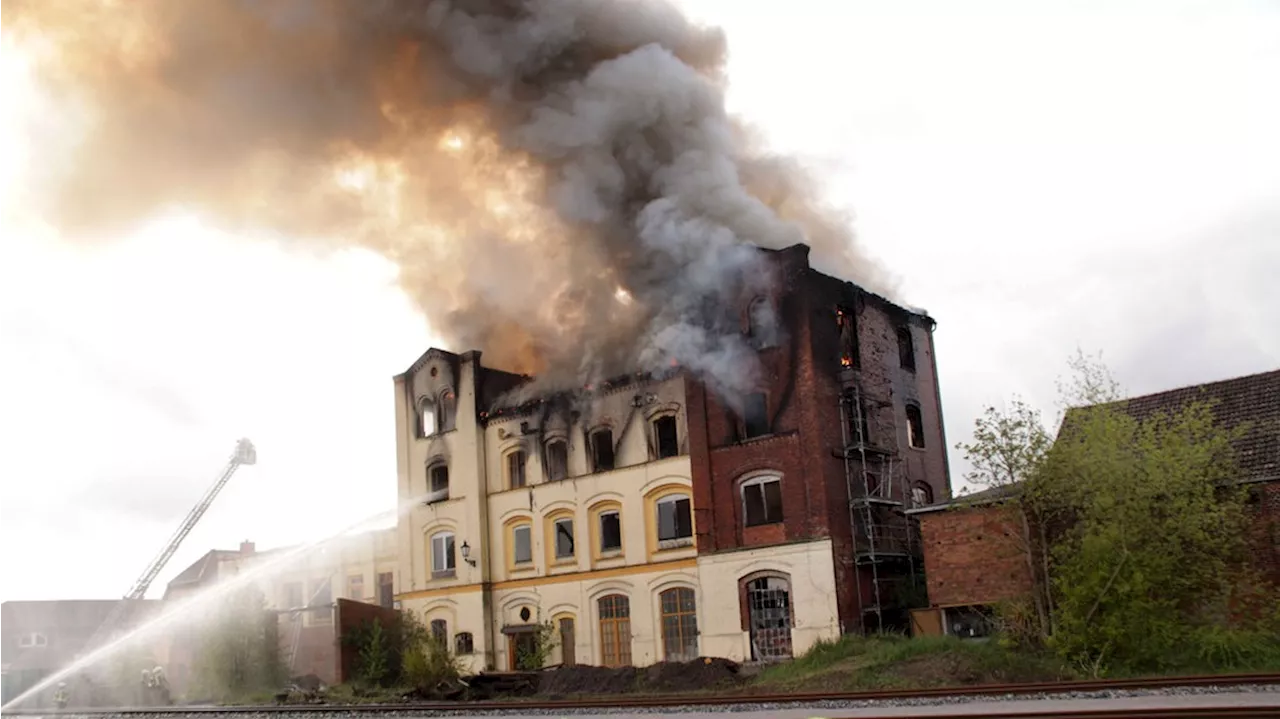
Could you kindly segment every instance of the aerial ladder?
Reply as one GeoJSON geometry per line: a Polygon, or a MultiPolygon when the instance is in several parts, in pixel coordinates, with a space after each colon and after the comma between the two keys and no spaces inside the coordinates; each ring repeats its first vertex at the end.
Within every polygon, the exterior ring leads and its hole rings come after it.
{"type": "Polygon", "coordinates": [[[116,627],[136,602],[143,599],[152,583],[211,505],[216,497],[240,466],[256,464],[256,451],[250,440],[241,438],[237,443],[234,451],[218,478],[192,509],[160,552],[150,563],[125,596],[124,601],[118,602],[85,646],[90,650],[95,649],[116,631],[116,627]]]}

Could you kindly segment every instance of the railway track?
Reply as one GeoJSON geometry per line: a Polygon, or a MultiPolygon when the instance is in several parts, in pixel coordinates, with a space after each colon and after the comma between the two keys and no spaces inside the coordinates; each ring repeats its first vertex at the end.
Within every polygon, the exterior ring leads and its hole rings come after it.
{"type": "MultiPolygon", "coordinates": [[[[21,709],[5,711],[3,716],[142,716],[285,714],[366,715],[409,715],[505,712],[553,713],[559,711],[684,708],[768,705],[774,707],[863,703],[867,702],[940,699],[951,697],[970,700],[983,697],[1019,697],[1178,688],[1280,685],[1280,673],[1239,674],[979,685],[925,689],[848,692],[757,693],[745,692],[711,695],[632,695],[563,699],[533,699],[517,698],[477,701],[425,701],[408,703],[346,704],[319,703],[241,706],[188,706],[51,710],[21,709]]],[[[1123,710],[1124,714],[1107,714],[1108,710],[1092,709],[1069,714],[1036,712],[1000,713],[1001,718],[1062,716],[1106,718],[1110,716],[1231,717],[1280,716],[1280,692],[1271,706],[1203,707],[1149,709],[1134,707],[1123,710]]],[[[930,712],[928,716],[938,719],[973,715],[930,712]]]]}

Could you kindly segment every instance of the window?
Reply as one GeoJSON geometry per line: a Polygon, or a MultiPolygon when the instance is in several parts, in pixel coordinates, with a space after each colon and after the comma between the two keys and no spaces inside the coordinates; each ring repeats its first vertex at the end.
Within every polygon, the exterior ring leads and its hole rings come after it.
{"type": "Polygon", "coordinates": [[[676,495],[664,498],[657,502],[658,538],[660,542],[666,542],[692,538],[691,505],[689,497],[676,495]]]}
{"type": "Polygon", "coordinates": [[[844,410],[847,423],[848,443],[852,446],[864,445],[869,447],[874,445],[871,441],[871,430],[866,403],[862,402],[854,389],[846,389],[843,393],[844,410]]]}
{"type": "Polygon", "coordinates": [[[622,542],[620,516],[618,511],[611,510],[599,513],[600,541],[600,553],[607,553],[622,550],[622,542]]]}
{"type": "Polygon", "coordinates": [[[287,609],[294,609],[304,606],[303,589],[302,583],[298,582],[291,582],[284,585],[284,607],[287,609]]]}
{"type": "Polygon", "coordinates": [[[573,518],[565,518],[554,521],[554,549],[556,559],[568,559],[574,557],[574,543],[573,518]]]}
{"type": "Polygon", "coordinates": [[[669,415],[656,418],[652,423],[658,460],[676,456],[680,454],[676,417],[669,415]]]}
{"type": "Polygon", "coordinates": [[[518,564],[532,563],[531,530],[531,526],[527,524],[522,524],[513,528],[513,538],[514,562],[518,564]]]}
{"type": "Polygon", "coordinates": [[[431,567],[433,577],[449,577],[454,576],[456,566],[455,551],[455,540],[453,532],[440,532],[431,537],[431,567]]]}
{"type": "Polygon", "coordinates": [[[456,411],[456,399],[454,393],[450,390],[445,390],[440,394],[437,406],[437,432],[444,432],[455,429],[456,411]]]}
{"type": "Polygon", "coordinates": [[[837,308],[836,313],[839,332],[840,352],[840,363],[842,367],[851,368],[860,368],[860,355],[857,334],[856,316],[851,310],[844,308],[837,308]]]}
{"type": "Polygon", "coordinates": [[[447,500],[449,496],[449,477],[448,464],[438,463],[428,467],[428,490],[425,502],[432,503],[447,500]]]}
{"type": "Polygon", "coordinates": [[[751,303],[748,310],[748,334],[756,347],[762,349],[775,346],[777,330],[773,309],[766,297],[757,297],[751,303]]]}
{"type": "Polygon", "coordinates": [[[435,406],[430,400],[426,398],[419,399],[418,420],[418,437],[423,438],[434,435],[437,431],[435,406]]]}
{"type": "Polygon", "coordinates": [[[747,527],[781,522],[783,518],[780,476],[766,476],[746,480],[742,486],[743,510],[744,522],[747,527]]]}
{"type": "Polygon", "coordinates": [[[563,440],[554,440],[546,443],[546,454],[548,478],[551,481],[559,481],[568,477],[568,457],[567,442],[563,440]]]}
{"type": "Polygon", "coordinates": [[[47,646],[47,638],[42,634],[38,632],[32,632],[20,636],[18,644],[20,648],[28,648],[43,647],[47,646]]]}
{"type": "Polygon", "coordinates": [[[526,456],[524,450],[516,450],[509,452],[506,456],[507,487],[512,489],[526,487],[526,482],[525,470],[526,464],[526,456]]]}
{"type": "Polygon", "coordinates": [[[665,657],[666,661],[690,661],[698,657],[695,593],[692,589],[681,587],[665,590],[660,595],[662,636],[665,657]]]}
{"type": "Polygon", "coordinates": [[[630,666],[631,661],[631,637],[629,617],[629,599],[622,595],[609,595],[598,600],[602,661],[602,665],[610,667],[630,666]]]}
{"type": "Polygon", "coordinates": [[[612,431],[608,429],[598,429],[590,435],[593,466],[593,471],[599,472],[612,470],[615,466],[615,460],[612,431]]]}
{"type": "Polygon", "coordinates": [[[347,598],[358,601],[364,599],[364,578],[362,573],[348,576],[347,585],[347,598]]]}
{"type": "Polygon", "coordinates": [[[576,642],[575,635],[575,620],[571,617],[566,617],[559,620],[559,626],[560,644],[563,666],[572,666],[576,664],[575,649],[576,642]]]}
{"type": "Polygon", "coordinates": [[[907,405],[906,410],[908,437],[908,442],[911,447],[916,448],[925,448],[923,422],[920,408],[915,405],[907,405]]]}
{"type": "Polygon", "coordinates": [[[748,615],[751,658],[758,661],[766,661],[790,658],[792,654],[790,585],[787,579],[775,576],[766,576],[745,582],[744,590],[748,615]]]}
{"type": "Polygon", "coordinates": [[[900,367],[911,371],[915,371],[915,362],[913,342],[912,336],[909,327],[900,327],[896,329],[900,367]]]}
{"type": "Polygon", "coordinates": [[[931,487],[923,483],[918,483],[911,489],[911,497],[913,506],[926,506],[932,504],[933,501],[931,487]]]}
{"type": "Polygon", "coordinates": [[[378,605],[388,609],[394,607],[394,573],[390,572],[378,573],[378,605]]]}
{"type": "Polygon", "coordinates": [[[439,646],[444,647],[448,647],[448,632],[446,620],[440,619],[435,619],[430,622],[430,631],[432,639],[439,646]]]}
{"type": "Polygon", "coordinates": [[[310,614],[311,624],[328,624],[332,618],[332,587],[329,579],[316,582],[313,586],[309,606],[314,607],[310,614]]]}
{"type": "Polygon", "coordinates": [[[766,396],[762,393],[755,393],[745,396],[743,404],[743,418],[745,435],[748,439],[765,435],[769,433],[769,424],[767,414],[767,407],[766,396]]]}
{"type": "Polygon", "coordinates": [[[474,644],[473,635],[469,632],[460,632],[455,635],[455,654],[460,655],[472,654],[474,651],[474,644]]]}

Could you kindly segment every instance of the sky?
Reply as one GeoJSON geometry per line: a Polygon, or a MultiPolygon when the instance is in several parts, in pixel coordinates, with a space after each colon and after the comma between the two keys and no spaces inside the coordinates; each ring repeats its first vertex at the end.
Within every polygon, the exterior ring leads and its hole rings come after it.
{"type": "MultiPolygon", "coordinates": [[[[1101,354],[1127,392],[1138,394],[1280,368],[1280,91],[1280,4],[1259,2],[964,2],[858,1],[683,0],[691,16],[724,27],[730,42],[730,109],[760,128],[778,150],[798,154],[821,173],[830,201],[852,210],[859,240],[898,276],[905,300],[932,313],[948,443],[963,442],[982,408],[1021,394],[1053,419],[1057,380],[1075,349],[1101,354]]],[[[396,267],[366,252],[306,256],[270,243],[215,234],[187,216],[161,216],[132,238],[102,246],[69,246],[18,220],[22,210],[7,200],[38,147],[11,112],[31,90],[18,58],[6,50],[0,69],[0,185],[5,223],[0,243],[0,534],[5,557],[0,599],[107,598],[122,596],[222,468],[242,435],[258,445],[259,463],[239,471],[151,589],[159,597],[165,581],[212,548],[235,548],[244,539],[264,548],[323,536],[395,504],[395,470],[391,379],[434,342],[429,326],[396,287],[396,267]]],[[[952,485],[963,486],[964,458],[952,449],[952,485]]]]}

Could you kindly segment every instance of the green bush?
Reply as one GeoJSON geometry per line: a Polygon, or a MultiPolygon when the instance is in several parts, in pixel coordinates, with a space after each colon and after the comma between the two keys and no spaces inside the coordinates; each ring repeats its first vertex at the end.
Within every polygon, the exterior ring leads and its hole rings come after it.
{"type": "Polygon", "coordinates": [[[432,637],[426,637],[407,650],[404,656],[403,672],[405,681],[414,688],[430,690],[440,685],[454,682],[461,676],[463,667],[459,658],[452,654],[444,643],[432,637]]]}

